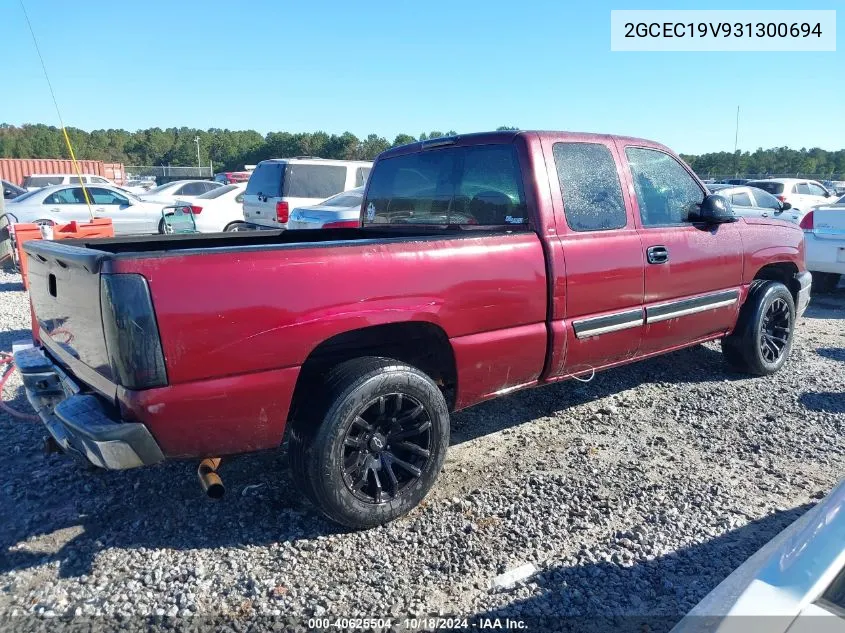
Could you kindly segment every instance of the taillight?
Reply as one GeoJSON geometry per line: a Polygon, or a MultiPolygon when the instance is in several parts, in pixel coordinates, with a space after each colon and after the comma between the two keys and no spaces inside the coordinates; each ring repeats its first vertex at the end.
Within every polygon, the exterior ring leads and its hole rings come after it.
{"type": "Polygon", "coordinates": [[[202,212],[203,208],[199,206],[192,205],[188,208],[190,208],[190,212],[195,215],[199,214],[202,212]]]}
{"type": "Polygon", "coordinates": [[[326,229],[333,228],[358,228],[360,225],[358,220],[351,221],[343,221],[331,222],[323,224],[322,228],[326,229]]]}
{"type": "Polygon", "coordinates": [[[166,372],[158,329],[148,285],[144,277],[137,274],[101,274],[101,311],[107,351],[115,382],[129,389],[142,389],[167,385],[166,372]]]}
{"type": "Polygon", "coordinates": [[[289,207],[288,203],[283,201],[279,201],[276,205],[276,218],[279,223],[283,224],[287,224],[289,217],[289,207]]]}
{"type": "Polygon", "coordinates": [[[814,228],[814,211],[809,211],[801,220],[799,224],[800,228],[806,231],[812,231],[814,228]]]}
{"type": "Polygon", "coordinates": [[[782,203],[786,202],[786,196],[782,195],[778,195],[777,197],[776,195],[776,199],[782,203]]]}

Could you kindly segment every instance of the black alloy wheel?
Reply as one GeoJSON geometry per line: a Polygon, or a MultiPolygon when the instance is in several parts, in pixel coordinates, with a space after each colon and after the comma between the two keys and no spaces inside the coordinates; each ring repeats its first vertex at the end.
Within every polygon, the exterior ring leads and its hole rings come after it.
{"type": "Polygon", "coordinates": [[[384,503],[394,498],[421,477],[432,457],[431,417],[422,403],[414,397],[400,393],[392,393],[377,397],[365,404],[349,426],[344,439],[344,481],[351,492],[360,500],[371,503],[384,503]]]}
{"type": "Polygon", "coordinates": [[[788,346],[792,330],[791,323],[791,311],[786,301],[782,298],[776,298],[768,307],[761,322],[760,350],[763,358],[769,363],[776,363],[781,357],[788,346]]]}

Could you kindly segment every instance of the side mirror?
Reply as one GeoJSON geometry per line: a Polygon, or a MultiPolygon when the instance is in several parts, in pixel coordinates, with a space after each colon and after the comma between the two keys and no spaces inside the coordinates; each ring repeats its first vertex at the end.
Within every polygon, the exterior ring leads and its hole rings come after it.
{"type": "Polygon", "coordinates": [[[792,205],[788,202],[782,202],[781,204],[780,211],[784,211],[788,210],[792,208],[792,205]]]}
{"type": "Polygon", "coordinates": [[[691,214],[689,220],[692,222],[698,222],[708,224],[718,224],[735,222],[737,219],[732,212],[731,203],[724,197],[717,194],[711,194],[706,196],[702,202],[698,205],[698,211],[691,214]]]}

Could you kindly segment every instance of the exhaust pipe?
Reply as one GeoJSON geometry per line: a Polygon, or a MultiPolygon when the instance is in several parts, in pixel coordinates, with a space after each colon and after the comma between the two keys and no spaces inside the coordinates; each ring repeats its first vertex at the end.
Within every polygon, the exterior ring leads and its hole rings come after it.
{"type": "Polygon", "coordinates": [[[224,495],[225,489],[222,480],[216,472],[219,467],[221,462],[221,458],[205,458],[199,465],[197,474],[200,481],[201,485],[207,496],[213,499],[219,499],[224,495]]]}

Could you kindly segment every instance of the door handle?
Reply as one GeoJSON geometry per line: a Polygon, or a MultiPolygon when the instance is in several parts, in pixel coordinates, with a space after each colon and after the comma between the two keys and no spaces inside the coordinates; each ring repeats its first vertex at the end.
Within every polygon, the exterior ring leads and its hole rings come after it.
{"type": "Polygon", "coordinates": [[[647,249],[647,259],[649,264],[660,264],[668,262],[669,258],[669,254],[668,249],[664,246],[652,246],[647,249]]]}
{"type": "Polygon", "coordinates": [[[765,212],[763,212],[762,214],[761,212],[761,217],[765,217],[763,218],[769,217],[769,214],[765,212]]]}

